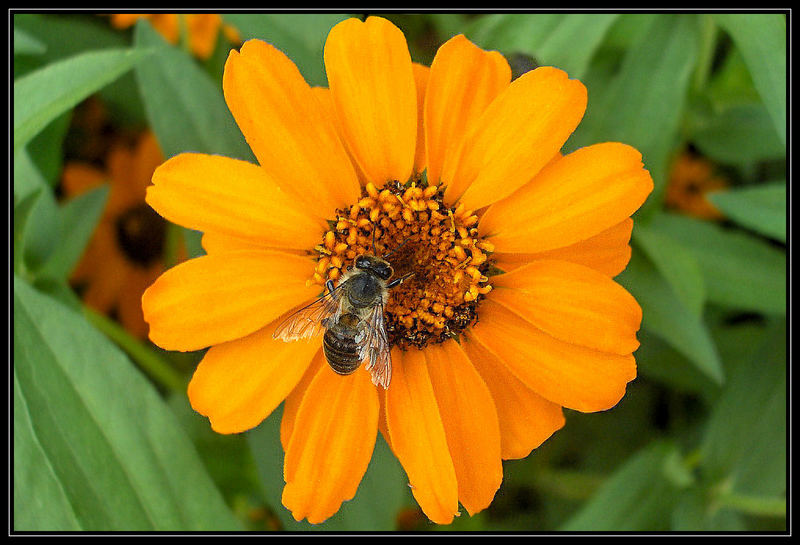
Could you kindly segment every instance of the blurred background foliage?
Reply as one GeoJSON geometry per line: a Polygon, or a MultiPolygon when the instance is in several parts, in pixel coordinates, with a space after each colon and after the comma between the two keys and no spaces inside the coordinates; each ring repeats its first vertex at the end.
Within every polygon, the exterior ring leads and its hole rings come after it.
{"type": "Polygon", "coordinates": [[[589,109],[564,151],[603,141],[622,141],[640,149],[656,189],[635,217],[632,261],[617,280],[636,296],[644,311],[637,361],[640,373],[617,408],[597,415],[566,412],[566,426],[525,459],[504,462],[504,481],[491,506],[475,516],[462,515],[446,528],[429,523],[412,500],[403,470],[379,435],[374,457],[355,498],[323,525],[298,524],[280,504],[283,456],[278,437],[280,409],[251,433],[219,436],[189,407],[184,388],[202,353],[165,353],[123,323],[130,311],[114,291],[134,286],[82,285],[75,276],[103,226],[125,260],[102,279],[147,265],[159,270],[202,252],[198,233],[162,223],[138,209],[112,210],[116,198],[114,146],[130,151],[141,134],[154,133],[164,157],[191,150],[254,160],[224,103],[220,81],[227,52],[241,40],[263,38],[285,51],[312,85],[326,85],[322,49],[329,28],[348,15],[327,13],[223,13],[220,19],[236,33],[214,32],[211,53],[199,58],[190,47],[189,25],[179,17],[175,44],[158,32],[155,18],[117,29],[108,14],[73,13],[13,13],[13,250],[14,290],[13,530],[514,531],[786,531],[787,462],[786,17],[784,13],[399,13],[383,13],[405,32],[414,61],[429,65],[440,43],[461,32],[482,48],[502,51],[518,74],[539,65],[559,66],[588,87],[589,109]],[[79,194],[67,190],[67,171],[78,163],[85,173],[79,194]],[[159,244],[142,254],[142,233],[159,244]]]}

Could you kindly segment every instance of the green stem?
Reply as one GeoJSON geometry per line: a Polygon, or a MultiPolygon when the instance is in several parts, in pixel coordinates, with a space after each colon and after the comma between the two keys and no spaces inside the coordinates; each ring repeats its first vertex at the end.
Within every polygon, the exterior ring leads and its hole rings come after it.
{"type": "Polygon", "coordinates": [[[543,468],[533,473],[533,479],[536,487],[563,498],[581,500],[588,499],[597,490],[604,480],[601,475],[585,473],[580,471],[556,470],[547,468],[543,468]]]}
{"type": "Polygon", "coordinates": [[[122,348],[141,369],[156,382],[167,389],[177,392],[185,392],[187,384],[185,378],[166,362],[140,341],[132,336],[121,326],[109,318],[85,306],[83,312],[89,322],[122,348]]]}
{"type": "Polygon", "coordinates": [[[785,498],[779,498],[752,496],[734,493],[725,493],[718,497],[719,506],[731,508],[746,514],[760,516],[781,517],[785,518],[786,514],[786,503],[785,498]]]}
{"type": "Polygon", "coordinates": [[[695,70],[693,75],[692,88],[699,93],[706,84],[710,72],[716,46],[717,28],[710,14],[700,16],[700,41],[695,70]]]}

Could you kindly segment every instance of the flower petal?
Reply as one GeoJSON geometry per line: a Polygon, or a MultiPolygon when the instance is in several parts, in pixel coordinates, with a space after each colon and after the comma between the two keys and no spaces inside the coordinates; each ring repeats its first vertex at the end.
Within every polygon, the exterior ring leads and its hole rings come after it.
{"type": "Polygon", "coordinates": [[[493,277],[492,284],[496,289],[492,291],[492,299],[500,303],[543,331],[560,340],[594,349],[623,355],[632,353],[640,346],[635,336],[641,325],[642,311],[635,299],[621,286],[602,273],[580,265],[563,261],[543,260],[525,265],[511,272],[493,277]]]}
{"type": "Polygon", "coordinates": [[[419,174],[426,170],[427,159],[426,159],[424,113],[425,96],[430,72],[430,68],[424,65],[417,63],[413,63],[413,71],[417,93],[417,108],[418,112],[417,121],[417,132],[416,147],[414,165],[414,173],[419,174]]]}
{"type": "Polygon", "coordinates": [[[435,393],[458,483],[458,499],[471,515],[488,507],[502,482],[503,470],[501,461],[500,432],[497,413],[490,393],[486,385],[458,344],[452,340],[441,344],[429,346],[424,350],[431,382],[435,393]]]}
{"type": "Polygon", "coordinates": [[[582,412],[594,412],[611,408],[623,397],[627,383],[636,377],[636,365],[632,355],[623,356],[598,351],[560,341],[543,332],[510,310],[490,298],[482,303],[480,321],[472,328],[472,335],[508,366],[512,373],[527,386],[543,397],[559,405],[582,412]]]}
{"type": "Polygon", "coordinates": [[[271,338],[279,319],[268,326],[245,337],[211,347],[206,353],[194,373],[188,388],[188,395],[193,409],[209,418],[212,427],[216,432],[225,434],[242,432],[257,426],[283,401],[296,385],[320,348],[319,341],[301,341],[289,343],[271,338]]]}
{"type": "Polygon", "coordinates": [[[334,127],[330,123],[320,122],[327,115],[296,67],[282,52],[261,40],[248,40],[239,52],[231,51],[225,66],[223,86],[226,101],[236,121],[263,169],[271,176],[284,192],[303,204],[304,209],[321,218],[330,217],[335,210],[357,200],[360,194],[360,188],[353,168],[334,127]]]}
{"type": "Polygon", "coordinates": [[[392,352],[393,364],[392,384],[385,392],[387,423],[393,449],[407,474],[413,495],[428,518],[437,524],[449,524],[458,512],[458,484],[443,425],[424,355],[418,350],[401,351],[395,348],[392,352]]]}
{"type": "Polygon", "coordinates": [[[582,148],[549,165],[533,180],[505,199],[492,205],[482,217],[479,224],[479,234],[490,237],[498,252],[541,252],[573,244],[602,232],[623,221],[635,212],[654,188],[649,172],[642,168],[641,155],[635,148],[619,143],[602,143],[582,148]]]}
{"type": "Polygon", "coordinates": [[[631,217],[594,236],[564,247],[537,253],[494,253],[493,257],[498,268],[508,272],[528,263],[543,259],[553,259],[581,264],[596,270],[610,277],[614,277],[624,270],[630,260],[631,252],[630,241],[633,224],[631,217]]]}
{"type": "Polygon", "coordinates": [[[264,250],[245,250],[236,252],[208,255],[189,260],[165,272],[142,296],[142,305],[145,319],[150,325],[149,338],[160,347],[169,350],[189,351],[243,337],[261,328],[288,310],[318,294],[318,288],[306,286],[305,282],[313,268],[313,263],[307,258],[276,251],[264,250]]]}
{"type": "Polygon", "coordinates": [[[411,59],[403,32],[387,20],[379,17],[369,17],[364,22],[353,18],[340,22],[330,30],[324,49],[324,58],[330,88],[345,141],[369,181],[380,187],[392,180],[404,182],[410,177],[414,164],[417,133],[417,95],[411,59]]]}
{"type": "Polygon", "coordinates": [[[487,52],[474,45],[462,35],[457,35],[446,42],[439,48],[432,63],[429,84],[425,97],[425,142],[428,158],[428,183],[438,185],[443,167],[448,157],[454,158],[468,126],[477,119],[500,92],[508,86],[511,80],[511,69],[504,57],[496,51],[487,52]]]}
{"type": "Polygon", "coordinates": [[[280,429],[280,439],[284,451],[288,450],[289,442],[290,442],[298,409],[309,385],[322,366],[328,365],[326,361],[320,344],[319,349],[300,380],[295,387],[287,397],[284,403],[280,429]]]}
{"type": "Polygon", "coordinates": [[[510,372],[507,366],[469,333],[462,345],[465,352],[485,382],[491,393],[496,409],[499,421],[501,434],[501,454],[503,459],[520,459],[525,457],[565,424],[562,407],[551,402],[535,393],[510,372]]]}
{"type": "Polygon", "coordinates": [[[184,153],[173,157],[157,168],[153,176],[153,185],[148,187],[146,200],[157,212],[170,221],[194,230],[216,232],[241,238],[263,246],[299,249],[311,248],[320,240],[324,231],[324,224],[297,206],[296,202],[284,193],[264,169],[247,162],[220,156],[191,153],[184,153]]]}
{"type": "Polygon", "coordinates": [[[338,375],[326,364],[319,371],[310,384],[299,407],[294,428],[284,460],[284,476],[286,481],[281,502],[289,509],[296,520],[307,518],[310,523],[321,523],[339,510],[342,502],[353,498],[371,459],[377,434],[379,408],[378,393],[371,381],[370,374],[362,367],[350,376],[338,375]]]}
{"type": "Polygon", "coordinates": [[[458,200],[468,209],[478,209],[506,197],[531,180],[558,152],[580,121],[586,108],[587,91],[581,82],[569,79],[564,71],[550,67],[541,67],[524,74],[509,85],[484,111],[480,118],[470,126],[457,158],[443,173],[442,179],[447,185],[444,198],[449,204],[458,200]]]}
{"type": "Polygon", "coordinates": [[[82,194],[103,184],[110,180],[107,174],[94,166],[80,161],[72,161],[64,164],[61,180],[61,186],[65,194],[70,197],[82,194]]]}

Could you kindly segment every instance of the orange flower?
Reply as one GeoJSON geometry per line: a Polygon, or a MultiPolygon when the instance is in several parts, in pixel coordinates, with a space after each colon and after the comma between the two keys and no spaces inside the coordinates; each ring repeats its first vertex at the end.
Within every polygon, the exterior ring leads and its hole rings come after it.
{"type": "Polygon", "coordinates": [[[707,197],[707,193],[727,188],[728,184],[725,178],[716,174],[712,163],[704,158],[685,151],[678,156],[672,166],[665,197],[665,204],[670,207],[699,218],[716,220],[725,218],[722,214],[707,197]]]}
{"type": "Polygon", "coordinates": [[[87,305],[104,314],[115,312],[120,322],[131,334],[143,338],[147,336],[147,326],[142,315],[141,300],[142,293],[164,270],[162,255],[166,223],[145,204],[145,191],[154,170],[164,159],[154,136],[146,132],[138,141],[133,149],[119,142],[112,146],[106,161],[106,169],[102,170],[86,162],[75,161],[65,164],[61,183],[65,196],[70,198],[106,183],[110,184],[109,197],[101,219],[79,263],[71,275],[71,283],[84,288],[82,295],[87,305]]]}
{"type": "Polygon", "coordinates": [[[181,26],[185,24],[188,37],[190,50],[193,54],[201,59],[208,59],[214,50],[219,32],[221,27],[226,38],[233,43],[240,43],[240,36],[234,27],[224,24],[219,14],[203,13],[178,14],[170,13],[143,14],[139,13],[118,13],[110,15],[112,27],[123,29],[134,25],[138,20],[143,18],[148,19],[156,30],[170,43],[177,44],[181,34],[181,26]]]}
{"type": "Polygon", "coordinates": [[[632,215],[654,187],[637,151],[618,142],[592,145],[562,157],[558,152],[581,119],[587,100],[585,87],[556,68],[540,67],[511,82],[511,69],[500,53],[483,51],[459,35],[442,45],[429,69],[412,63],[403,33],[384,18],[343,20],[330,31],[323,51],[330,89],[311,89],[286,55],[263,41],[251,40],[229,55],[223,78],[224,97],[260,165],[218,156],[184,153],[158,167],[146,199],[164,218],[203,232],[206,254],[167,271],[145,293],[142,302],[152,341],[168,350],[195,350],[210,346],[193,377],[188,392],[192,405],[220,433],[238,433],[256,426],[285,400],[280,436],[285,452],[283,502],[297,520],[324,521],[355,495],[380,431],[406,471],[412,492],[427,517],[438,523],[450,523],[462,505],[471,515],[489,506],[502,481],[502,459],[525,457],[565,423],[561,407],[588,412],[614,407],[637,372],[633,355],[642,312],[633,297],[611,279],[628,264],[632,215]],[[415,273],[390,292],[384,312],[394,374],[387,389],[374,385],[364,364],[351,375],[337,375],[324,360],[320,337],[286,344],[272,336],[286,316],[316,298],[327,280],[337,281],[361,254],[380,255],[387,255],[397,275],[415,273]]]}

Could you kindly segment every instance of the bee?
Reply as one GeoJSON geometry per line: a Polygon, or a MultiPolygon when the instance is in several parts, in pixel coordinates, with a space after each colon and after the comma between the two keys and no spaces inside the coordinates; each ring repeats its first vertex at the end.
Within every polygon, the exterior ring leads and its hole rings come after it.
{"type": "Polygon", "coordinates": [[[385,326],[384,308],[388,299],[390,289],[400,284],[413,273],[389,281],[395,272],[387,260],[374,255],[364,254],[355,259],[354,266],[343,275],[337,286],[330,279],[326,283],[326,293],[310,304],[291,315],[276,328],[273,337],[288,342],[315,336],[323,332],[322,346],[326,360],[334,372],[343,375],[354,373],[366,360],[366,370],[370,372],[373,384],[388,388],[392,371],[390,348],[385,326]]]}

